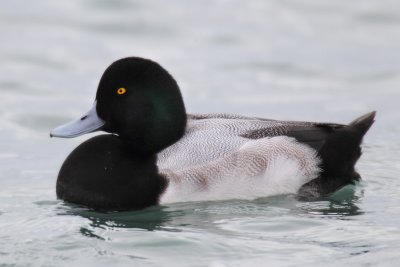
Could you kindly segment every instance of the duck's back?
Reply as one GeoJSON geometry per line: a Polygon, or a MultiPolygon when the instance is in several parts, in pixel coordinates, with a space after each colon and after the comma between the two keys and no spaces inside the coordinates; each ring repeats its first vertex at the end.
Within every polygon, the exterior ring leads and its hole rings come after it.
{"type": "Polygon", "coordinates": [[[281,121],[224,114],[209,114],[207,115],[189,115],[185,135],[176,143],[162,151],[158,156],[158,164],[161,169],[167,169],[178,170],[183,168],[197,165],[212,161],[228,155],[241,147],[246,143],[252,140],[268,137],[283,136],[294,137],[301,142],[305,143],[317,149],[322,142],[330,127],[341,127],[340,125],[326,124],[319,124],[307,122],[303,122],[281,121]]]}
{"type": "MultiPolygon", "coordinates": [[[[360,179],[360,175],[355,171],[354,167],[361,154],[361,149],[360,145],[365,134],[374,122],[375,112],[371,112],[355,120],[348,125],[323,123],[280,121],[227,115],[190,115],[185,135],[176,143],[159,154],[158,165],[162,171],[186,171],[191,175],[186,175],[180,180],[193,176],[193,170],[200,168],[203,177],[204,170],[213,164],[218,164],[217,175],[222,176],[219,170],[223,167],[228,170],[241,167],[239,156],[225,166],[218,159],[224,160],[235,155],[235,151],[239,153],[251,143],[252,148],[263,147],[261,142],[276,143],[272,140],[279,140],[280,146],[272,149],[278,151],[284,149],[283,157],[288,158],[293,154],[298,162],[298,170],[303,171],[317,167],[320,171],[317,177],[313,179],[313,175],[305,175],[312,180],[302,185],[298,192],[300,198],[309,199],[329,194],[344,186],[360,179]],[[309,164],[300,163],[305,158],[312,158],[309,164]],[[296,152],[296,148],[302,151],[300,154],[296,152]],[[291,142],[294,146],[286,146],[291,142]]],[[[254,159],[266,156],[266,162],[272,162],[278,158],[268,149],[258,155],[254,155],[254,159]]],[[[285,170],[285,166],[281,164],[281,170],[285,170]]]]}

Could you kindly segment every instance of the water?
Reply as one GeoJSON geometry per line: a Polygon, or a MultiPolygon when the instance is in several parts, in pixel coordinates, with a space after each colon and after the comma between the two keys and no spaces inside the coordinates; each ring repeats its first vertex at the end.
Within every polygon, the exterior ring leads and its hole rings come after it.
{"type": "Polygon", "coordinates": [[[400,262],[400,178],[399,100],[400,96],[400,3],[394,0],[326,1],[297,0],[241,1],[210,0],[200,1],[99,1],[89,0],[59,1],[41,0],[37,1],[1,0],[0,5],[0,94],[1,98],[0,113],[0,266],[304,266],[308,265],[397,266],[400,262]],[[48,134],[51,128],[81,115],[91,106],[99,78],[107,65],[118,58],[131,55],[153,58],[168,69],[178,79],[189,112],[225,112],[284,119],[347,122],[371,110],[378,110],[377,121],[365,139],[363,156],[357,165],[365,181],[355,187],[348,187],[326,200],[314,202],[298,202],[291,196],[281,196],[250,201],[239,201],[184,203],[149,208],[143,211],[105,214],[88,211],[56,200],[55,181],[59,167],[70,151],[89,136],[71,140],[49,139],[48,134]]]}

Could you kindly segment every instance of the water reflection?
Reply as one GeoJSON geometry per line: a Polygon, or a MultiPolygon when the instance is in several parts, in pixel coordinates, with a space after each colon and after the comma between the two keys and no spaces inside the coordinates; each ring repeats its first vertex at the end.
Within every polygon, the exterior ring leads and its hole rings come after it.
{"type": "Polygon", "coordinates": [[[349,216],[355,216],[365,214],[357,205],[361,200],[365,191],[356,189],[359,188],[354,185],[350,185],[345,187],[344,187],[328,197],[323,199],[319,199],[315,201],[300,203],[298,206],[300,209],[311,215],[327,215],[331,216],[340,217],[344,219],[349,216]]]}
{"type": "Polygon", "coordinates": [[[350,216],[360,215],[364,213],[357,205],[360,201],[363,194],[363,190],[356,190],[356,186],[347,186],[329,197],[309,202],[300,202],[296,200],[295,195],[288,195],[263,198],[252,201],[244,200],[239,200],[208,202],[179,203],[168,206],[156,206],[137,211],[103,213],[90,210],[69,204],[65,204],[57,211],[58,215],[69,215],[78,216],[89,220],[89,225],[80,228],[80,233],[86,236],[104,240],[104,238],[94,233],[96,229],[108,230],[125,229],[135,229],[149,231],[160,231],[181,232],[188,228],[205,229],[210,232],[219,230],[216,222],[232,218],[236,219],[240,218],[245,219],[263,217],[270,218],[284,214],[289,214],[337,217],[343,219],[350,216]]]}
{"type": "MultiPolygon", "coordinates": [[[[166,210],[168,208],[161,206],[156,206],[138,211],[116,212],[102,213],[75,206],[69,204],[63,207],[61,212],[57,215],[70,215],[79,216],[89,220],[90,222],[89,226],[94,229],[98,228],[106,230],[111,230],[119,228],[123,228],[140,229],[150,231],[160,230],[173,231],[178,231],[178,230],[169,228],[167,229],[163,227],[174,217],[182,216],[182,214],[179,210],[175,211],[166,210]]],[[[88,236],[97,237],[90,229],[85,228],[81,228],[81,233],[88,236]]]]}

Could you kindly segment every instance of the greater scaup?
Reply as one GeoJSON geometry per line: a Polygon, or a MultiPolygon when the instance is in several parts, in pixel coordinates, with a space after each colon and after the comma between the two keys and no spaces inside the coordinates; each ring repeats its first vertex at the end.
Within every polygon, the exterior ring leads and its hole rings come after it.
{"type": "Polygon", "coordinates": [[[129,57],[114,62],[105,71],[100,81],[93,107],[89,112],[79,119],[54,129],[50,135],[56,137],[73,137],[99,130],[111,133],[94,137],[81,144],[67,157],[60,170],[57,181],[57,196],[65,201],[83,205],[100,210],[135,210],[158,204],[183,201],[214,200],[238,198],[251,199],[270,195],[294,193],[301,199],[309,199],[327,195],[344,186],[360,179],[359,174],[353,168],[361,153],[360,145],[363,137],[374,121],[375,112],[367,114],[347,125],[323,123],[283,121],[223,114],[187,115],[179,88],[173,77],[156,62],[138,57],[129,57]]]}

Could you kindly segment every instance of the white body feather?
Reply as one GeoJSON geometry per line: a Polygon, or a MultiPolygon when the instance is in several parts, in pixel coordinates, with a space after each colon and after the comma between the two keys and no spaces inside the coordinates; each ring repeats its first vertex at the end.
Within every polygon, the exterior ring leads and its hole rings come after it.
{"type": "Polygon", "coordinates": [[[299,143],[293,138],[284,136],[270,137],[253,140],[240,136],[251,130],[264,129],[275,131],[284,126],[284,122],[253,119],[223,118],[210,118],[198,120],[189,120],[185,135],[180,141],[164,150],[159,155],[158,165],[162,174],[169,180],[169,185],[160,199],[160,203],[212,200],[237,199],[252,199],[274,195],[294,193],[304,184],[317,177],[319,172],[319,160],[316,155],[316,151],[306,145],[299,143]]]}

